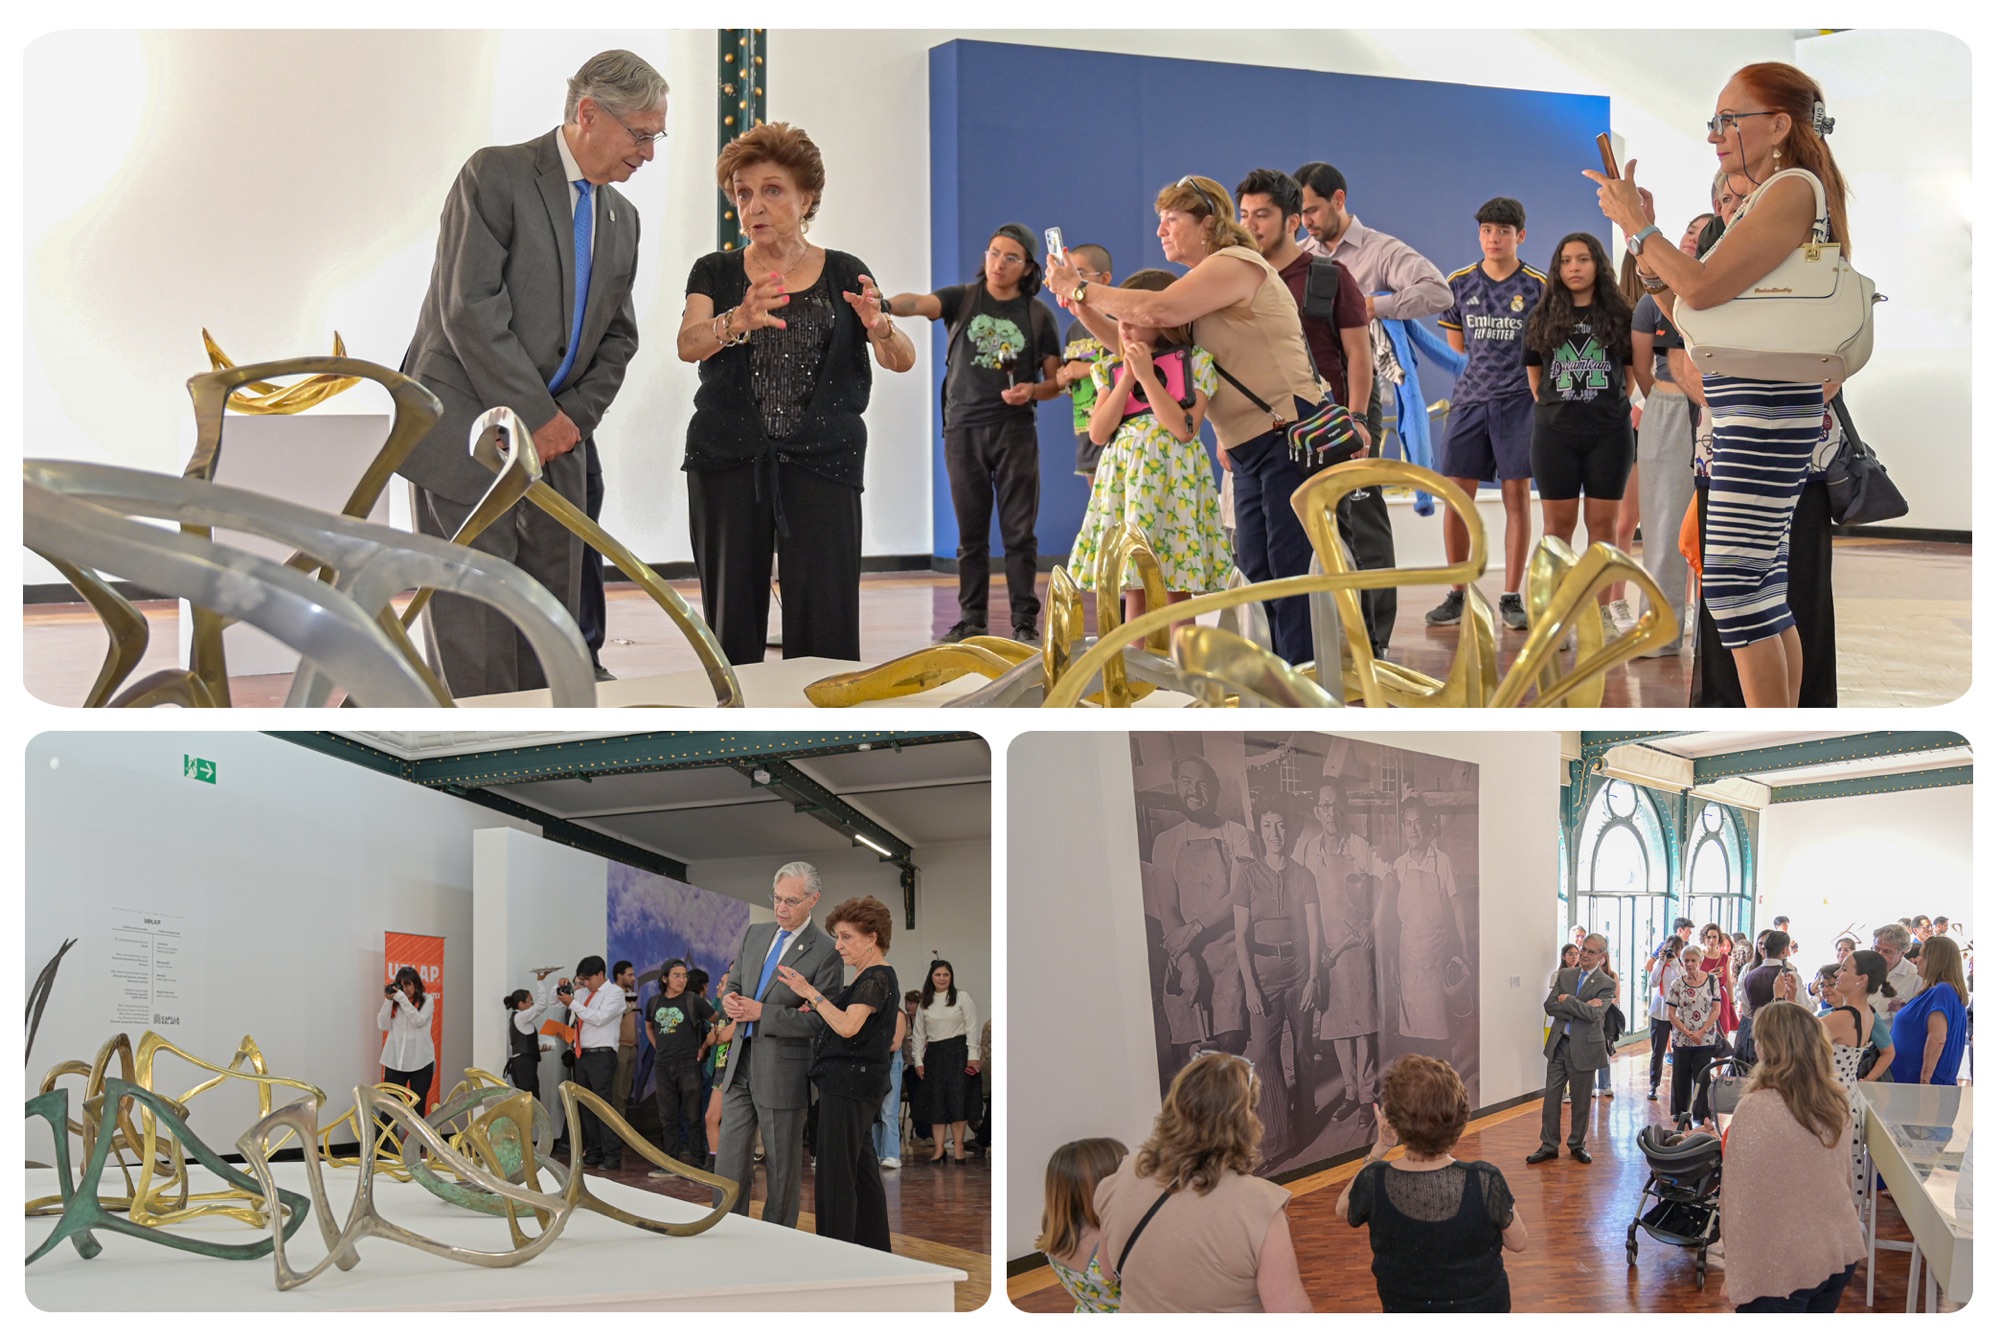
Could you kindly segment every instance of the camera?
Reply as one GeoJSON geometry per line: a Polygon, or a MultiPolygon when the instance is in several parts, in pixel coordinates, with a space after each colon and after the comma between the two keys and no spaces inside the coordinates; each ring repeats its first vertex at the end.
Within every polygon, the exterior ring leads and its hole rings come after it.
{"type": "Polygon", "coordinates": [[[398,990],[395,981],[385,982],[384,993],[385,998],[394,998],[397,994],[398,990]]]}

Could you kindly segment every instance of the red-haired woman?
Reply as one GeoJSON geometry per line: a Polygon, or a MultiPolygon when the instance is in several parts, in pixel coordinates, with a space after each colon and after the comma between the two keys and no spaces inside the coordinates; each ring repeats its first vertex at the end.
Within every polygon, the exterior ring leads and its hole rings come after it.
{"type": "MultiPolygon", "coordinates": [[[[1748,179],[1754,187],[1714,249],[1697,262],[1653,224],[1651,203],[1633,180],[1634,160],[1621,181],[1592,171],[1604,213],[1625,233],[1649,292],[1671,292],[1676,303],[1694,311],[1716,307],[1747,292],[1808,240],[1830,241],[1847,253],[1846,185],[1824,138],[1833,127],[1819,85],[1794,66],[1769,61],[1740,69],[1721,92],[1708,131],[1722,170],[1748,179]]],[[[1790,525],[1822,428],[1828,389],[1823,383],[1790,383],[1706,373],[1702,384],[1713,423],[1714,454],[1707,464],[1709,524],[1703,554],[1703,593],[1740,675],[1746,707],[1795,707],[1799,703],[1804,654],[1786,592],[1790,525]]]]}

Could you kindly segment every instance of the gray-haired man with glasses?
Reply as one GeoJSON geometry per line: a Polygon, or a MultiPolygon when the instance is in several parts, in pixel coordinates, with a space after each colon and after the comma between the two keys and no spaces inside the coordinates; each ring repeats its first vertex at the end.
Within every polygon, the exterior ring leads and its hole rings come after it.
{"type": "Polygon", "coordinates": [[[836,994],[842,986],[843,966],[830,936],[813,924],[812,913],[821,891],[819,872],[807,862],[792,862],[780,868],[774,878],[772,901],[775,922],[750,925],[739,944],[733,967],[721,988],[721,1009],[738,1027],[719,1083],[724,1095],[715,1171],[739,1184],[741,1191],[734,1210],[747,1216],[752,1198],[757,1134],[762,1131],[767,1179],[762,1220],[795,1228],[799,1217],[804,1131],[810,1093],[811,1035],[818,1017],[799,1012],[804,999],[785,986],[776,969],[782,963],[807,979],[824,995],[836,994]]]}
{"type": "MultiPolygon", "coordinates": [[[[638,211],[615,189],[651,160],[665,131],[667,84],[652,66],[628,51],[607,51],[587,60],[568,84],[563,125],[525,144],[481,148],[462,167],[444,204],[432,276],[402,369],[438,395],[443,417],[410,454],[400,471],[416,486],[415,520],[422,533],[450,539],[494,480],[467,452],[471,423],[486,410],[505,405],[523,417],[550,486],[594,517],[602,508],[594,438],[639,343],[632,296],[639,237],[638,211]]],[[[547,683],[532,651],[504,616],[478,602],[440,592],[425,613],[431,661],[456,697],[543,687],[547,683]]],[[[474,547],[512,561],[549,589],[582,624],[593,649],[604,640],[601,566],[591,610],[584,597],[585,552],[580,540],[536,507],[520,506],[480,535],[474,547]]]]}

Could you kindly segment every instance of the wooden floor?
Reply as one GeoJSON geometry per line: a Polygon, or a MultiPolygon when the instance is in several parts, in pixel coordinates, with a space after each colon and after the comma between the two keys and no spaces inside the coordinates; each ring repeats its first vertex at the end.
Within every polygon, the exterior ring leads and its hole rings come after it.
{"type": "MultiPolygon", "coordinates": [[[[893,1251],[900,1256],[963,1270],[968,1278],[955,1287],[955,1311],[967,1312],[982,1306],[991,1292],[992,1177],[989,1163],[971,1158],[965,1165],[929,1162],[930,1144],[920,1142],[914,1150],[905,1146],[903,1168],[883,1171],[893,1251]]],[[[619,1170],[601,1175],[623,1183],[691,1201],[707,1203],[709,1189],[686,1179],[649,1180],[646,1175],[651,1166],[628,1154],[619,1170]]],[[[761,1215],[765,1183],[764,1164],[759,1160],[749,1213],[761,1215]]],[[[809,1166],[802,1177],[802,1206],[811,1208],[814,1198],[814,1172],[809,1166]]],[[[812,1233],[815,1219],[809,1208],[801,1212],[798,1229],[812,1233]]]]}
{"type": "MultiPolygon", "coordinates": [[[[1969,688],[1973,666],[1970,546],[1910,541],[1839,540],[1835,548],[1841,706],[1927,706],[1949,702],[1969,688]]],[[[862,585],[862,659],[872,665],[934,641],[959,618],[955,577],[914,573],[868,575],[862,585]]],[[[94,613],[81,604],[27,606],[22,653],[26,688],[39,699],[65,707],[80,704],[97,672],[106,641],[94,613]]],[[[608,595],[609,640],[601,660],[613,673],[626,678],[696,669],[695,657],[666,616],[642,592],[628,584],[613,584],[608,595]]],[[[1456,630],[1426,628],[1422,615],[1441,598],[1443,589],[1403,589],[1390,659],[1426,673],[1444,674],[1455,646],[1456,630]]],[[[1688,657],[1633,661],[1607,677],[1607,707],[1685,707],[1688,657]]],[[[152,642],[138,675],[175,664],[177,609],[171,601],[145,604],[152,642]]],[[[289,676],[232,677],[232,695],[237,706],[281,705],[289,676]]],[[[1011,630],[1004,581],[995,577],[989,598],[989,629],[998,635],[1011,630]]],[[[1518,653],[1525,634],[1500,630],[1502,672],[1518,653]]],[[[692,603],[700,601],[694,582],[675,584],[692,603]]],[[[1481,589],[1497,600],[1500,580],[1490,576],[1481,589]]]]}
{"type": "MultiPolygon", "coordinates": [[[[1595,1100],[1588,1145],[1595,1161],[1587,1168],[1566,1157],[1532,1168],[1523,1162],[1539,1143],[1540,1100],[1475,1121],[1456,1149],[1459,1158],[1489,1160],[1502,1170],[1532,1239],[1527,1253],[1505,1255],[1515,1312],[1729,1312],[1725,1288],[1726,1265],[1710,1271],[1704,1289],[1695,1288],[1693,1251],[1661,1244],[1641,1233],[1637,1268],[1626,1264],[1625,1231],[1638,1207],[1647,1166],[1633,1144],[1643,1126],[1667,1120],[1666,1104],[1645,1101],[1648,1053],[1641,1044],[1624,1052],[1613,1065],[1615,1098],[1595,1100]]],[[[1351,1229],[1333,1214],[1340,1190],[1359,1167],[1352,1163],[1293,1182],[1288,1215],[1305,1285],[1318,1312],[1379,1312],[1366,1229],[1351,1229]]],[[[1068,1312],[1073,1304],[1045,1265],[1009,1279],[1008,1297],[1027,1312],[1068,1312]]],[[[1910,1261],[1907,1253],[1879,1253],[1874,1312],[1902,1311],[1910,1261]]],[[[1907,1239],[1908,1232],[1888,1195],[1882,1195],[1879,1228],[1882,1239],[1907,1239]]],[[[1842,1299],[1842,1312],[1867,1311],[1863,1273],[1859,1271],[1842,1299]]]]}

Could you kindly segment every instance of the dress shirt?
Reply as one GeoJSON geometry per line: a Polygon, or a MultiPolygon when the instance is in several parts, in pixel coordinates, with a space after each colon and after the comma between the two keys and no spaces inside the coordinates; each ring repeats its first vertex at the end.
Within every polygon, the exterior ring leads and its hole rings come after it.
{"type": "MultiPolygon", "coordinates": [[[[573,220],[580,197],[577,181],[584,179],[584,175],[569,146],[566,127],[559,127],[556,136],[557,145],[564,172],[570,207],[573,220]]],[[[593,258],[597,232],[596,221],[594,217],[589,236],[591,251],[593,258]]],[[[593,200],[604,189],[593,184],[593,200]]]]}
{"type": "Polygon", "coordinates": [[[922,1066],[928,1041],[941,1041],[963,1035],[967,1042],[969,1062],[980,1062],[979,1023],[975,1002],[963,988],[957,991],[957,1004],[948,1006],[945,996],[937,996],[929,1007],[920,1007],[916,1016],[912,1047],[915,1065],[922,1066]]]}
{"type": "Polygon", "coordinates": [[[431,1021],[435,1012],[436,994],[426,994],[422,1006],[412,1008],[399,992],[393,999],[385,999],[378,1012],[378,1028],[388,1031],[379,1060],[384,1068],[411,1073],[435,1062],[436,1055],[430,1032],[431,1021]]]}
{"type": "Polygon", "coordinates": [[[532,1034],[536,1032],[538,1022],[548,1009],[553,997],[554,982],[545,978],[536,991],[535,998],[528,1006],[513,1012],[513,1027],[523,1034],[532,1034]]]}
{"type": "Polygon", "coordinates": [[[1879,1015],[1890,1018],[1904,1005],[1922,990],[1922,974],[1905,956],[1887,973],[1887,984],[1894,989],[1894,997],[1886,997],[1878,993],[1870,997],[1871,1008],[1879,1015]]]}
{"type": "Polygon", "coordinates": [[[1366,228],[1357,217],[1350,215],[1348,227],[1335,245],[1330,248],[1309,233],[1303,248],[1315,255],[1331,256],[1345,264],[1365,294],[1374,296],[1376,319],[1416,319],[1446,310],[1452,303],[1451,291],[1438,267],[1401,239],[1366,228]]]}
{"type": "Polygon", "coordinates": [[[626,1009],[624,991],[614,983],[606,982],[591,992],[573,992],[570,1010],[579,1027],[579,1048],[585,1050],[593,1048],[617,1048],[619,1041],[619,1022],[626,1009]]]}

